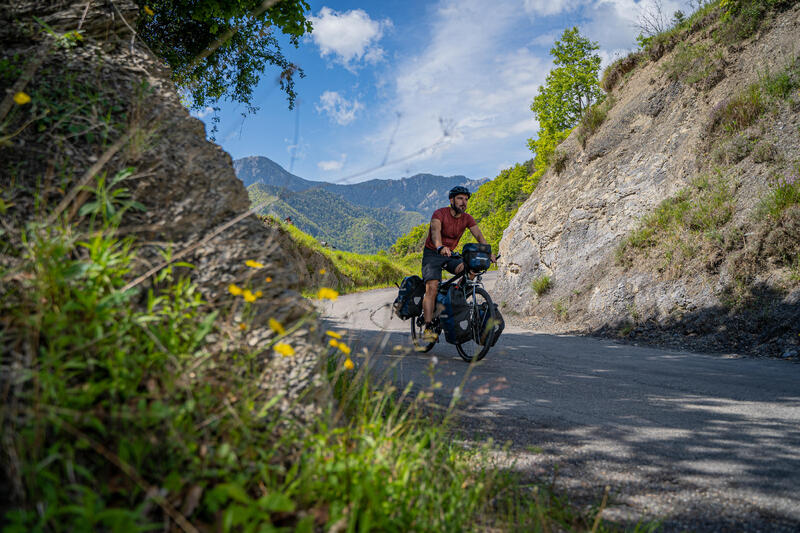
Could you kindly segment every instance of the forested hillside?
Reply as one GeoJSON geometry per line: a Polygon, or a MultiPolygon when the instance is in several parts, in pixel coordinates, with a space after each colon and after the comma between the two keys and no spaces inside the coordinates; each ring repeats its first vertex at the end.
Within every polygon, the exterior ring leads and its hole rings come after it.
{"type": "Polygon", "coordinates": [[[385,208],[370,208],[352,204],[341,197],[318,187],[297,192],[290,191],[282,187],[268,186],[258,182],[247,188],[252,205],[263,205],[258,212],[263,215],[271,215],[281,220],[291,217],[292,223],[304,232],[337,249],[359,253],[372,253],[389,248],[398,235],[405,233],[422,220],[422,215],[416,212],[398,211],[385,208]]]}

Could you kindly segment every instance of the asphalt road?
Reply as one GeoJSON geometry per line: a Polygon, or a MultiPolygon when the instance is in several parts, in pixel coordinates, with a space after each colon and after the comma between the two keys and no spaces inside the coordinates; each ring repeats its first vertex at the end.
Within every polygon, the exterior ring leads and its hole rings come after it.
{"type": "MultiPolygon", "coordinates": [[[[447,405],[456,390],[461,394],[461,422],[469,439],[488,437],[513,443],[509,466],[539,480],[557,475],[557,485],[576,502],[597,502],[604,486],[611,486],[612,504],[603,516],[627,525],[643,519],[661,519],[665,530],[716,531],[800,531],[800,364],[776,360],[699,354],[629,345],[591,337],[546,335],[509,326],[483,361],[472,366],[460,360],[454,346],[441,342],[428,354],[409,353],[409,322],[391,316],[389,305],[397,292],[393,288],[343,296],[326,306],[322,314],[330,327],[347,330],[347,338],[357,351],[367,347],[376,372],[384,372],[402,387],[413,381],[421,388],[436,380],[444,384],[437,394],[438,402],[447,405]]],[[[491,294],[492,275],[485,285],[491,294]]]]}

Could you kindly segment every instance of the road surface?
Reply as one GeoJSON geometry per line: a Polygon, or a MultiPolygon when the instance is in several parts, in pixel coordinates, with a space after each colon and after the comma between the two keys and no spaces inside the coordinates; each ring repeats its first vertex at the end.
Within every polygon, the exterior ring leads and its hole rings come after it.
{"type": "MultiPolygon", "coordinates": [[[[446,406],[456,389],[462,397],[461,422],[472,439],[488,435],[501,442],[511,440],[514,467],[534,479],[549,479],[557,473],[557,488],[565,490],[575,502],[598,502],[604,486],[611,486],[612,504],[603,516],[628,525],[642,519],[660,519],[666,531],[800,531],[800,364],[776,360],[700,354],[629,345],[591,337],[546,335],[509,326],[483,361],[473,366],[460,360],[454,346],[441,342],[426,354],[409,353],[409,322],[390,317],[390,306],[397,289],[382,289],[340,297],[322,309],[327,326],[346,331],[348,342],[358,350],[368,348],[376,372],[385,372],[402,387],[411,381],[422,387],[431,382],[430,369],[434,368],[434,380],[443,384],[436,398],[446,406]]],[[[493,280],[490,272],[486,286],[490,293],[493,280]]]]}

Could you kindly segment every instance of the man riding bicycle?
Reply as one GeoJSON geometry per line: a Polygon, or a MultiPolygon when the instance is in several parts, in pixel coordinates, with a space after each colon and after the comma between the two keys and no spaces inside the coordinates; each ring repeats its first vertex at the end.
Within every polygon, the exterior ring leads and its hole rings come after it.
{"type": "MultiPolygon", "coordinates": [[[[423,300],[423,314],[425,322],[424,339],[431,343],[439,337],[430,323],[433,319],[435,304],[443,268],[452,274],[458,274],[463,270],[464,266],[460,255],[454,251],[465,229],[469,229],[477,241],[482,244],[488,244],[474,218],[465,212],[471,194],[466,187],[457,186],[449,191],[450,205],[436,210],[433,214],[430,223],[430,227],[423,251],[422,264],[422,277],[425,284],[425,294],[423,300]]],[[[495,263],[496,257],[493,252],[490,259],[495,263]]],[[[474,277],[472,273],[468,273],[470,280],[474,277]]]]}

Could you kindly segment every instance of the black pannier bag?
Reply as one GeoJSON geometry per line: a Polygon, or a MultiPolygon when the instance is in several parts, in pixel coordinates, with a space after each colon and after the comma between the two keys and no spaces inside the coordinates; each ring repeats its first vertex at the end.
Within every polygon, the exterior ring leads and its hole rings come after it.
{"type": "Polygon", "coordinates": [[[484,302],[479,306],[479,310],[480,324],[481,322],[479,344],[485,345],[488,337],[491,333],[492,337],[491,346],[494,346],[499,338],[505,326],[504,320],[499,310],[498,305],[493,303],[494,311],[494,316],[490,325],[489,322],[488,302],[484,302]]]}
{"type": "Polygon", "coordinates": [[[437,297],[437,306],[441,305],[443,307],[439,319],[445,334],[446,341],[455,344],[461,344],[472,339],[472,336],[469,319],[469,310],[464,292],[460,287],[454,286],[450,286],[445,293],[439,293],[437,297]]]}
{"type": "Polygon", "coordinates": [[[463,246],[462,253],[465,264],[470,271],[485,271],[491,266],[491,245],[487,244],[472,243],[468,243],[463,246]]]}
{"type": "Polygon", "coordinates": [[[425,291],[425,285],[423,281],[419,276],[413,275],[404,278],[399,286],[399,290],[398,295],[394,301],[392,307],[395,314],[400,318],[404,320],[418,316],[422,313],[422,303],[425,291]]]}

